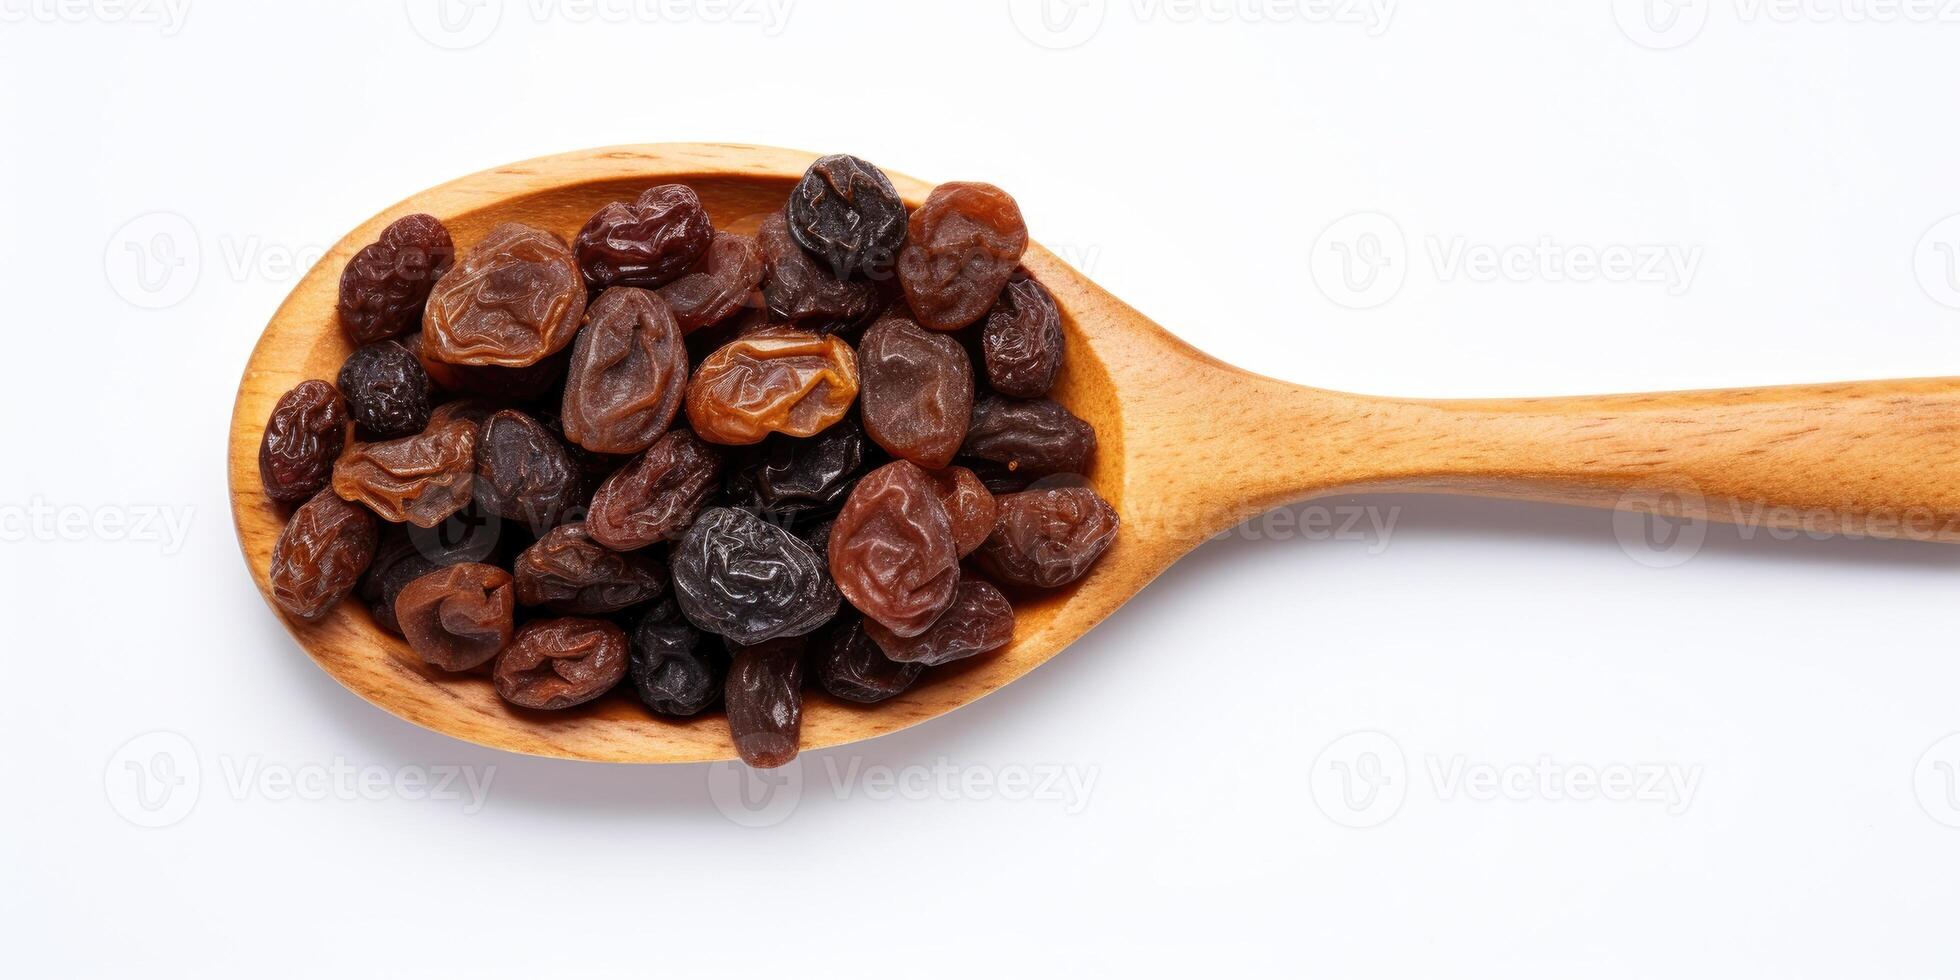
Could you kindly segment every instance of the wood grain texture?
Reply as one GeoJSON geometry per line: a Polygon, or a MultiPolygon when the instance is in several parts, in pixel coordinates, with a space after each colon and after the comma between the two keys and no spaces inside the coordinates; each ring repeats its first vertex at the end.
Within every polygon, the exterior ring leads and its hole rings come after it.
{"type": "MultiPolygon", "coordinates": [[[[1096,426],[1101,446],[1088,480],[1116,507],[1124,525],[1116,543],[1095,570],[1069,590],[1021,600],[1015,639],[1004,651],[934,672],[911,692],[883,704],[862,708],[812,693],[804,714],[803,747],[822,748],[896,731],[964,705],[1027,673],[1091,628],[1208,536],[1258,512],[1317,494],[1350,491],[1444,491],[1614,507],[1656,491],[1678,494],[1687,510],[1721,520],[1960,541],[1960,379],[1938,379],[1587,398],[1453,401],[1395,400],[1300,387],[1247,373],[1199,353],[1033,244],[1024,262],[1063,308],[1070,356],[1053,396],[1096,426]]],[[[280,395],[307,378],[332,379],[348,349],[333,313],[340,271],[349,257],[395,219],[415,211],[435,214],[465,248],[503,221],[524,221],[570,237],[596,209],[657,183],[680,181],[694,185],[719,226],[742,228],[778,206],[815,154],[773,148],[716,144],[664,144],[587,150],[496,168],[417,194],[355,228],[317,263],[275,314],[244,371],[230,433],[230,484],[235,521],[248,568],[271,605],[265,569],[285,516],[259,489],[256,452],[265,420],[280,395]]],[[[735,757],[720,716],[678,722],[654,718],[623,697],[560,713],[529,712],[504,704],[482,676],[439,676],[349,601],[317,625],[282,618],[309,656],[356,694],[413,723],[479,744],[536,755],[615,762],[692,762],[735,757]]],[[[932,185],[894,173],[893,182],[911,206],[922,202],[932,185]]]]}

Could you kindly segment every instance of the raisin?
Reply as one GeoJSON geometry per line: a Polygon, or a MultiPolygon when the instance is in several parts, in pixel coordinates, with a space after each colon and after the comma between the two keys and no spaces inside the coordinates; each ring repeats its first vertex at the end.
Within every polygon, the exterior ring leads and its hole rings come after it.
{"type": "Polygon", "coordinates": [[[1046,395],[1053,385],[1064,361],[1064,338],[1058,308],[1045,288],[1031,278],[1018,278],[1008,284],[988,316],[979,338],[986,379],[995,391],[1018,398],[1036,398],[1046,395]]]}
{"type": "Polygon", "coordinates": [[[530,416],[508,408],[490,415],[480,425],[475,454],[476,475],[475,502],[485,511],[504,519],[519,521],[540,534],[575,516],[584,503],[584,477],[575,460],[556,435],[530,416]]]}
{"type": "Polygon", "coordinates": [[[829,536],[834,526],[834,519],[825,519],[799,531],[798,535],[812,550],[816,554],[827,562],[829,536]]]}
{"type": "Polygon", "coordinates": [[[338,388],[347,403],[351,415],[367,438],[391,439],[421,433],[430,419],[430,380],[415,355],[395,342],[385,341],[357,349],[345,360],[338,376],[338,388]]]}
{"type": "Polygon", "coordinates": [[[493,677],[496,690],[505,700],[522,707],[540,710],[559,710],[590,701],[606,693],[624,677],[629,661],[629,643],[622,629],[610,622],[579,618],[560,618],[534,621],[521,628],[496,661],[493,677]]]}
{"type": "Polygon", "coordinates": [[[623,285],[652,289],[677,278],[691,268],[709,246],[714,234],[710,220],[696,192],[684,184],[665,184],[645,189],[633,203],[615,202],[605,205],[583,225],[574,242],[579,266],[587,286],[596,291],[623,285]]]}
{"type": "Polygon", "coordinates": [[[862,159],[845,154],[834,154],[815,160],[792,191],[786,206],[787,230],[798,246],[823,260],[839,280],[861,272],[874,278],[888,276],[907,232],[907,211],[898,193],[885,173],[862,159]]]}
{"type": "Polygon", "coordinates": [[[682,612],[697,626],[738,643],[754,644],[778,637],[801,635],[819,628],[835,614],[841,601],[820,557],[796,536],[751,514],[730,508],[716,508],[704,511],[669,555],[675,594],[682,612]]]}
{"type": "Polygon", "coordinates": [[[320,620],[355,588],[373,560],[378,540],[378,527],[373,515],[361,506],[341,500],[330,491],[321,491],[295,511],[275,544],[268,576],[275,602],[290,615],[309,622],[320,620]]]}
{"type": "Polygon", "coordinates": [[[973,471],[964,467],[955,466],[928,472],[942,504],[946,509],[959,556],[964,557],[977,549],[991,533],[996,515],[996,503],[993,495],[973,471]]]}
{"type": "Polygon", "coordinates": [[[933,483],[916,464],[900,459],[870,472],[854,488],[830,532],[828,556],[831,573],[843,595],[859,610],[903,637],[923,632],[952,600],[959,577],[958,554],[950,522],[933,483]]]}
{"type": "Polygon", "coordinates": [[[773,431],[803,438],[816,434],[845,416],[856,397],[859,385],[855,354],[844,340],[790,329],[772,329],[737,339],[711,354],[695,371],[686,393],[687,416],[696,433],[706,441],[730,445],[754,444],[773,431]]]}
{"type": "Polygon", "coordinates": [[[1046,399],[1023,400],[987,395],[976,399],[962,454],[999,463],[1016,472],[1034,476],[1085,472],[1097,446],[1095,429],[1057,403],[1046,399]]]}
{"type": "Polygon", "coordinates": [[[492,230],[488,236],[466,252],[431,293],[425,313],[421,353],[434,361],[455,365],[519,368],[534,365],[569,346],[579,328],[587,296],[572,250],[555,234],[518,223],[506,223],[492,230]]]}
{"type": "Polygon", "coordinates": [[[386,525],[373,560],[358,584],[355,595],[368,605],[374,622],[387,632],[399,636],[403,633],[393,608],[401,590],[412,581],[438,569],[438,565],[418,551],[416,545],[399,525],[386,525]]]}
{"type": "Polygon", "coordinates": [[[759,287],[766,269],[760,251],[752,237],[717,231],[700,261],[691,272],[657,289],[659,295],[668,305],[681,332],[690,333],[721,322],[743,308],[760,308],[763,303],[759,287]]]}
{"type": "Polygon", "coordinates": [[[974,383],[968,355],[953,338],[924,330],[908,318],[889,315],[867,329],[858,347],[863,427],[871,439],[888,452],[930,469],[946,466],[960,449],[968,427],[974,399],[974,383]]]}
{"type": "Polygon", "coordinates": [[[960,581],[952,604],[927,630],[913,637],[900,637],[873,620],[865,624],[865,631],[889,659],[904,663],[935,666],[998,649],[1012,640],[1016,616],[1011,605],[997,587],[982,579],[968,575],[960,581]]]}
{"type": "Polygon", "coordinates": [[[716,489],[721,464],[718,453],[684,428],[669,432],[638,458],[607,478],[593,497],[586,527],[594,540],[615,551],[630,551],[682,536],[716,489]]]}
{"type": "Polygon", "coordinates": [[[1114,539],[1120,522],[1113,508],[1092,490],[1085,487],[1065,487],[1012,494],[999,498],[994,531],[976,554],[977,563],[997,579],[1025,586],[1051,589],[1077,580],[1089,569],[1114,539]]]}
{"type": "Polygon", "coordinates": [[[629,287],[608,288],[592,303],[585,326],[574,345],[562,406],[562,422],[567,438],[591,451],[612,454],[635,454],[647,448],[668,429],[679,409],[687,386],[688,364],[684,341],[665,302],[652,292],[629,287]]]}
{"type": "Polygon", "coordinates": [[[584,523],[569,523],[554,529],[518,556],[515,563],[516,601],[527,606],[545,606],[558,613],[581,615],[608,614],[659,598],[666,588],[668,576],[663,565],[642,555],[631,555],[610,551],[592,540],[584,523]]]}
{"type": "Polygon", "coordinates": [[[784,215],[776,212],[765,219],[755,239],[767,269],[762,289],[767,309],[777,318],[783,320],[852,320],[866,314],[878,300],[878,291],[872,283],[838,277],[802,249],[791,236],[784,215]]]}
{"type": "Polygon", "coordinates": [[[345,401],[334,385],[311,379],[300,384],[281,397],[266,423],[259,454],[259,470],[265,494],[276,502],[288,504],[302,503],[330,484],[333,465],[346,446],[348,418],[345,401]]]}
{"type": "Polygon", "coordinates": [[[898,258],[898,274],[909,305],[921,325],[938,330],[954,330],[971,324],[989,311],[1018,265],[1028,242],[1027,230],[1017,205],[1009,195],[990,184],[954,182],[938,186],[910,218],[907,241],[898,258]]]}
{"type": "Polygon", "coordinates": [[[490,661],[511,642],[514,626],[513,576],[499,567],[465,562],[418,577],[402,589],[396,603],[396,618],[410,647],[425,661],[447,671],[467,671],[490,661]]]}
{"type": "Polygon", "coordinates": [[[727,481],[731,502],[767,515],[787,517],[810,512],[831,510],[841,505],[845,495],[861,471],[865,458],[863,432],[855,417],[848,417],[811,438],[802,440],[775,434],[749,452],[727,481]]]}
{"type": "Polygon", "coordinates": [[[840,618],[825,640],[816,663],[817,678],[822,688],[831,695],[845,700],[867,704],[883,701],[902,693],[914,683],[926,667],[924,663],[900,663],[890,659],[866,632],[864,617],[847,614],[840,618]]]}
{"type": "Polygon", "coordinates": [[[564,379],[572,352],[570,346],[529,366],[517,367],[480,366],[448,364],[435,360],[420,348],[422,334],[402,338],[401,343],[418,352],[420,363],[437,389],[467,395],[484,396],[505,401],[529,401],[540,398],[558,386],[564,379]]]}
{"type": "Polygon", "coordinates": [[[381,233],[378,240],[357,252],[344,268],[339,287],[337,314],[352,343],[365,346],[418,328],[427,298],[436,282],[454,264],[455,250],[450,234],[438,219],[426,214],[410,214],[391,223],[381,233]]]}
{"type": "Polygon", "coordinates": [[[1039,478],[1032,473],[1018,472],[1004,465],[983,459],[963,458],[961,464],[975,473],[985,488],[996,497],[1026,490],[1039,478]]]}
{"type": "Polygon", "coordinates": [[[654,713],[676,717],[690,717],[707,709],[720,699],[730,659],[720,643],[713,641],[687,621],[671,598],[654,605],[639,621],[632,632],[630,673],[638,698],[654,713]]]}
{"type": "Polygon", "coordinates": [[[724,695],[729,727],[737,750],[744,762],[755,768],[776,768],[794,759],[799,749],[802,706],[802,679],[805,642],[803,637],[785,637],[757,645],[731,645],[732,660],[724,695]]]}
{"type": "Polygon", "coordinates": [[[344,499],[363,503],[385,520],[431,528],[466,507],[473,499],[477,426],[464,418],[453,418],[418,434],[386,442],[354,443],[335,464],[332,488],[344,499]]]}

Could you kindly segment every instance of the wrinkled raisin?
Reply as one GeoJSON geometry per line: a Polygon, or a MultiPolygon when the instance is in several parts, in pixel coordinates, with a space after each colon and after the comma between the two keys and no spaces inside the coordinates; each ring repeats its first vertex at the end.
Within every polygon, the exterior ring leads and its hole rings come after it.
{"type": "Polygon", "coordinates": [[[1030,278],[1019,278],[1009,283],[989,314],[979,337],[986,380],[996,392],[1019,398],[1036,398],[1046,395],[1054,383],[1064,360],[1064,340],[1059,311],[1046,289],[1030,278]]]}
{"type": "Polygon", "coordinates": [[[503,367],[448,364],[434,359],[421,350],[422,333],[402,337],[399,342],[418,352],[420,362],[435,387],[444,391],[508,401],[528,401],[539,398],[560,384],[565,376],[572,352],[570,346],[526,367],[503,367]]]}
{"type": "Polygon", "coordinates": [[[714,234],[709,218],[696,192],[683,184],[662,184],[643,191],[633,203],[613,202],[603,207],[582,227],[575,240],[578,264],[587,286],[597,291],[615,286],[657,287],[677,278],[691,268],[709,246],[714,234]]]}
{"type": "Polygon", "coordinates": [[[508,409],[490,414],[480,426],[475,455],[476,475],[475,502],[485,511],[504,519],[518,521],[540,534],[575,516],[583,504],[584,480],[576,462],[558,437],[535,419],[519,411],[508,409]]]}
{"type": "Polygon", "coordinates": [[[859,382],[855,355],[844,340],[795,330],[774,329],[739,338],[711,354],[694,373],[686,394],[687,415],[696,433],[706,441],[729,445],[754,444],[773,431],[800,437],[812,436],[846,416],[858,392],[859,382]]]}
{"type": "Polygon", "coordinates": [[[747,236],[717,232],[696,267],[685,275],[659,288],[657,292],[672,310],[677,325],[682,332],[690,333],[721,322],[743,308],[762,308],[762,298],[759,288],[765,268],[761,253],[754,240],[747,236]]]}
{"type": "Polygon", "coordinates": [[[1012,639],[1015,621],[1014,609],[997,587],[982,579],[967,575],[960,581],[953,602],[927,630],[913,637],[901,637],[874,621],[866,622],[865,630],[887,657],[898,662],[936,666],[1000,648],[1012,639]]]}
{"type": "Polygon", "coordinates": [[[276,502],[290,504],[302,503],[330,484],[333,465],[346,446],[348,416],[343,398],[337,389],[323,381],[311,380],[303,382],[281,397],[266,423],[259,455],[260,476],[266,495],[276,502]]]}
{"type": "Polygon", "coordinates": [[[777,637],[801,635],[819,628],[835,614],[841,601],[820,557],[799,538],[744,511],[725,507],[705,510],[671,552],[670,562],[676,599],[686,617],[697,626],[738,643],[754,644],[777,637]]]}
{"type": "Polygon", "coordinates": [[[430,418],[430,379],[414,354],[393,341],[384,341],[357,349],[345,360],[338,376],[338,388],[347,403],[350,414],[366,438],[391,439],[415,434],[423,430],[430,418]]]}
{"type": "Polygon", "coordinates": [[[965,467],[954,466],[927,472],[948,515],[959,556],[964,557],[977,549],[991,533],[996,515],[996,503],[993,495],[973,471],[965,467]]]}
{"type": "Polygon", "coordinates": [[[489,662],[511,642],[514,626],[513,576],[499,567],[465,562],[420,576],[402,589],[396,602],[396,618],[410,647],[425,661],[447,671],[465,671],[489,662]]]}
{"type": "Polygon", "coordinates": [[[860,272],[875,278],[888,274],[907,232],[907,210],[888,176],[862,159],[844,153],[821,157],[810,166],[791,193],[786,207],[787,231],[801,248],[822,260],[840,280],[860,272]]]}
{"type": "Polygon", "coordinates": [[[847,613],[839,618],[825,640],[816,663],[817,679],[826,692],[841,699],[867,704],[883,701],[902,693],[914,683],[926,667],[924,663],[901,663],[890,659],[866,632],[864,617],[847,613]]]}
{"type": "Polygon", "coordinates": [[[858,347],[863,427],[870,438],[889,453],[928,468],[944,467],[960,449],[968,428],[974,397],[974,384],[968,355],[953,338],[924,330],[908,318],[889,315],[867,329],[858,347]]]}
{"type": "Polygon", "coordinates": [[[432,528],[468,505],[473,500],[477,426],[464,418],[454,418],[420,433],[391,441],[353,444],[335,464],[332,488],[343,499],[363,503],[385,520],[432,528]]]}
{"type": "Polygon", "coordinates": [[[853,489],[830,532],[828,560],[833,579],[851,605],[901,636],[912,636],[924,631],[952,600],[959,577],[958,554],[950,522],[933,483],[917,465],[901,459],[870,472],[853,489]]]}
{"type": "Polygon", "coordinates": [[[762,288],[767,309],[777,318],[783,320],[850,320],[863,316],[877,303],[878,291],[871,282],[840,278],[802,249],[790,235],[785,217],[779,212],[766,217],[755,239],[767,269],[762,288]]]}
{"type": "Polygon", "coordinates": [[[776,768],[794,759],[799,749],[802,706],[802,680],[805,639],[801,636],[779,638],[755,646],[731,644],[732,661],[724,695],[729,725],[739,756],[754,768],[776,768]]]}
{"type": "Polygon", "coordinates": [[[496,661],[492,680],[499,695],[516,706],[540,710],[557,710],[572,707],[603,695],[624,677],[629,659],[629,643],[622,629],[611,623],[593,619],[562,618],[533,621],[520,629],[496,661]]]}
{"type": "Polygon", "coordinates": [[[998,498],[998,512],[993,533],[975,555],[979,564],[997,579],[1027,586],[1052,589],[1073,582],[1084,574],[1115,538],[1119,521],[1113,507],[1086,486],[1025,491],[998,498]]]}
{"type": "Polygon", "coordinates": [[[378,543],[378,526],[373,515],[361,506],[341,500],[330,491],[321,491],[295,511],[275,544],[269,574],[274,601],[290,615],[309,622],[319,620],[354,589],[372,561],[378,543]]]}
{"type": "Polygon", "coordinates": [[[686,620],[672,599],[666,599],[651,608],[636,625],[631,635],[631,662],[629,670],[639,699],[654,713],[676,717],[688,717],[701,713],[720,699],[729,659],[720,642],[713,640],[686,620]]]}
{"type": "Polygon", "coordinates": [[[450,234],[438,219],[426,214],[410,214],[387,225],[376,242],[364,247],[345,265],[339,285],[337,312],[351,342],[361,346],[387,339],[418,328],[426,300],[437,280],[454,264],[455,250],[450,234]]]}
{"type": "Polygon", "coordinates": [[[630,551],[682,536],[717,487],[720,465],[719,453],[684,429],[667,433],[643,454],[605,480],[592,499],[586,527],[594,540],[615,551],[630,551]]]}
{"type": "Polygon", "coordinates": [[[587,294],[571,249],[553,233],[518,223],[506,223],[492,230],[488,236],[465,253],[431,293],[425,313],[421,354],[446,364],[518,368],[534,365],[568,346],[579,328],[587,294]]]}
{"type": "Polygon", "coordinates": [[[808,512],[828,510],[841,505],[846,493],[861,471],[865,458],[862,429],[854,417],[848,417],[811,438],[797,439],[779,435],[771,436],[744,456],[727,481],[731,502],[767,515],[788,517],[808,512]]]}
{"type": "Polygon", "coordinates": [[[518,556],[515,563],[516,601],[527,606],[545,606],[556,612],[580,615],[608,614],[659,598],[667,586],[668,575],[663,565],[645,556],[610,551],[592,540],[584,523],[569,523],[554,529],[518,556]]]}
{"type": "Polygon", "coordinates": [[[1098,442],[1094,428],[1059,404],[1046,399],[1022,400],[989,395],[976,399],[962,454],[999,463],[1018,473],[1034,476],[1062,473],[1085,473],[1098,442]]]}
{"type": "Polygon", "coordinates": [[[688,363],[684,341],[665,302],[652,292],[629,287],[608,288],[593,303],[574,346],[562,406],[562,424],[569,439],[591,451],[613,454],[637,453],[647,448],[666,431],[680,408],[687,387],[688,363]]]}
{"type": "Polygon", "coordinates": [[[1018,265],[1029,240],[1025,224],[1015,201],[1002,190],[985,183],[953,182],[939,185],[910,218],[907,241],[898,258],[898,274],[910,307],[921,325],[938,330],[953,330],[969,325],[988,312],[1018,265]]]}

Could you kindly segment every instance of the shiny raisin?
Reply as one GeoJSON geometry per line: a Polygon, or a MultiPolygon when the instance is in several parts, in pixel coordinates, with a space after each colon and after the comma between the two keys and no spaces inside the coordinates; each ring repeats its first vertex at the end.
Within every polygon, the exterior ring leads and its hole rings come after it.
{"type": "Polygon", "coordinates": [[[387,521],[433,527],[464,508],[473,500],[477,425],[457,417],[415,435],[391,441],[353,444],[335,464],[332,487],[343,499],[360,502],[387,521]]]}
{"type": "Polygon", "coordinates": [[[489,662],[509,644],[513,635],[515,606],[512,575],[500,568],[487,564],[463,563],[444,568],[415,579],[401,590],[396,603],[396,618],[410,647],[425,661],[447,671],[465,671],[489,662]]]}
{"type": "Polygon", "coordinates": [[[576,516],[584,504],[584,478],[575,460],[559,438],[535,419],[519,411],[508,409],[490,414],[480,425],[475,454],[476,475],[475,502],[485,511],[504,519],[518,521],[540,534],[576,516]]]}
{"type": "Polygon", "coordinates": [[[759,288],[765,269],[761,253],[754,240],[748,236],[717,232],[696,267],[685,275],[659,288],[657,292],[672,310],[677,325],[682,332],[690,333],[721,322],[743,308],[761,308],[762,300],[759,288]]]}
{"type": "Polygon", "coordinates": [[[418,328],[428,296],[438,279],[452,267],[456,253],[450,234],[438,219],[426,214],[410,214],[393,222],[382,231],[377,241],[360,249],[345,266],[339,284],[337,312],[348,337],[356,346],[387,339],[418,328]]]}
{"type": "Polygon", "coordinates": [[[865,459],[864,441],[861,427],[854,417],[848,417],[806,440],[776,434],[745,454],[728,479],[731,502],[766,515],[785,517],[840,507],[853,481],[860,475],[865,459]]]}
{"type": "Polygon", "coordinates": [[[581,615],[609,614],[656,599],[666,590],[668,578],[664,565],[643,555],[613,552],[592,540],[584,523],[569,523],[554,529],[518,556],[515,563],[516,601],[527,606],[545,606],[558,613],[581,615]]]}
{"type": "Polygon", "coordinates": [[[538,710],[559,710],[590,701],[606,693],[624,677],[629,661],[629,643],[622,629],[610,622],[581,618],[561,618],[532,621],[520,629],[496,661],[493,678],[498,695],[515,705],[538,710]]]}
{"type": "Polygon", "coordinates": [[[1112,507],[1087,487],[1067,487],[1014,493],[999,498],[994,531],[975,555],[980,566],[997,579],[1025,586],[1051,589],[1074,581],[1087,572],[1115,538],[1120,520],[1112,507]]]}
{"type": "Polygon", "coordinates": [[[845,154],[833,154],[814,161],[792,191],[785,209],[788,233],[800,247],[822,260],[840,280],[861,272],[874,278],[888,275],[907,232],[907,210],[889,178],[881,170],[859,158],[845,154]]]}
{"type": "Polygon", "coordinates": [[[817,629],[835,614],[841,601],[820,557],[796,536],[751,514],[731,508],[715,508],[703,512],[671,552],[670,562],[676,599],[686,617],[697,626],[738,643],[754,644],[777,637],[801,635],[817,629]]]}
{"type": "Polygon", "coordinates": [[[666,434],[643,454],[605,480],[592,499],[586,527],[594,540],[615,551],[630,551],[682,536],[719,485],[720,455],[684,428],[666,434]]]}
{"type": "Polygon", "coordinates": [[[732,662],[724,694],[728,723],[737,751],[745,763],[756,768],[776,768],[794,759],[799,749],[801,723],[803,659],[806,643],[803,637],[785,637],[752,646],[731,644],[732,662]]]}
{"type": "Polygon", "coordinates": [[[373,559],[378,541],[378,523],[369,511],[323,490],[296,510],[276,542],[268,575],[274,601],[292,617],[311,622],[322,618],[355,588],[373,559]]]}
{"type": "Polygon", "coordinates": [[[977,549],[991,533],[996,515],[995,498],[976,474],[968,468],[954,466],[927,472],[948,515],[959,556],[964,557],[977,549]]]}
{"type": "Polygon", "coordinates": [[[347,403],[351,415],[366,438],[391,439],[415,434],[425,429],[430,417],[430,379],[415,355],[395,342],[384,341],[357,349],[344,361],[338,376],[338,388],[347,403]]]}
{"type": "Polygon", "coordinates": [[[979,338],[986,379],[995,391],[1018,398],[1036,398],[1046,395],[1053,385],[1064,361],[1064,340],[1059,310],[1046,289],[1029,277],[1011,280],[989,314],[979,338]]]}
{"type": "Polygon", "coordinates": [[[971,324],[989,311],[1021,260],[1029,238],[1016,202],[1002,190],[985,183],[953,182],[939,185],[910,217],[907,241],[898,258],[898,274],[909,305],[921,325],[938,330],[954,330],[971,324]]]}
{"type": "Polygon", "coordinates": [[[901,663],[890,659],[866,632],[864,617],[846,613],[837,621],[823,643],[816,664],[817,679],[821,687],[831,695],[845,700],[867,704],[883,701],[902,693],[914,683],[926,667],[924,663],[901,663]]]}
{"type": "Polygon", "coordinates": [[[783,320],[851,320],[862,316],[877,303],[878,291],[872,283],[861,280],[840,278],[802,249],[790,235],[784,215],[776,212],[765,219],[755,239],[767,269],[762,288],[767,309],[777,318],[783,320]]]}
{"type": "Polygon", "coordinates": [[[265,426],[259,454],[259,470],[265,494],[276,502],[290,504],[302,503],[330,484],[333,465],[346,446],[348,417],[343,397],[335,387],[323,381],[311,380],[301,383],[279,399],[265,426]]]}
{"type": "Polygon", "coordinates": [[[974,383],[968,355],[955,340],[945,335],[924,330],[907,317],[889,315],[867,329],[858,347],[863,427],[871,439],[891,454],[930,469],[946,466],[960,449],[968,428],[974,397],[974,383]]]}
{"type": "Polygon", "coordinates": [[[1086,472],[1097,445],[1095,429],[1057,403],[1046,399],[1021,400],[986,394],[975,400],[962,454],[999,463],[1016,472],[1033,476],[1086,472]]]}
{"type": "Polygon", "coordinates": [[[917,465],[901,459],[870,472],[853,489],[830,532],[828,558],[833,579],[851,605],[901,636],[913,636],[924,631],[951,602],[959,579],[958,553],[950,522],[933,483],[917,465]]]}
{"type": "Polygon", "coordinates": [[[638,698],[654,713],[676,717],[690,717],[707,709],[720,699],[730,659],[721,644],[690,624],[670,598],[653,606],[636,624],[631,635],[631,661],[629,670],[638,698]]]}
{"type": "Polygon", "coordinates": [[[518,223],[502,224],[462,255],[456,266],[437,283],[426,306],[421,353],[434,361],[455,365],[519,368],[534,365],[569,346],[578,331],[585,307],[586,291],[571,249],[553,233],[518,223]]]}
{"type": "Polygon", "coordinates": [[[865,624],[865,631],[890,660],[927,666],[935,666],[998,649],[1012,640],[1016,616],[1007,598],[991,583],[973,576],[966,576],[960,581],[952,604],[923,632],[911,637],[900,637],[873,620],[865,624]]]}
{"type": "Polygon", "coordinates": [[[627,287],[608,288],[591,305],[585,325],[574,346],[562,404],[562,422],[567,438],[591,451],[613,454],[637,453],[647,448],[668,429],[679,409],[687,387],[688,359],[682,336],[665,302],[648,290],[627,287]]]}
{"type": "Polygon", "coordinates": [[[839,338],[786,329],[773,329],[736,339],[710,355],[695,372],[686,392],[687,417],[697,434],[706,441],[729,445],[754,444],[773,431],[799,437],[812,436],[846,416],[860,387],[855,356],[848,344],[839,338]]]}
{"type": "Polygon", "coordinates": [[[579,267],[589,288],[599,290],[615,286],[657,287],[677,278],[691,268],[709,246],[714,234],[709,218],[695,190],[682,184],[663,184],[645,190],[631,203],[614,201],[600,209],[580,230],[574,243],[579,267]]]}

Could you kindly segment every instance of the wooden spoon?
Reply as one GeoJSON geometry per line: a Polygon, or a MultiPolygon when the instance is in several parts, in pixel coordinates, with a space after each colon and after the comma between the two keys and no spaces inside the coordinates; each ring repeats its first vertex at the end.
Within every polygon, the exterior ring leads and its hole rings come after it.
{"type": "MultiPolygon", "coordinates": [[[[805,708],[802,745],[814,750],[893,732],[962,706],[1022,676],[1090,629],[1211,534],[1273,507],[1331,491],[1440,491],[1629,509],[1665,493],[1687,517],[1886,536],[1960,540],[1960,379],[1931,379],[1580,398],[1445,401],[1384,399],[1301,387],[1241,371],[1194,350],[1039,247],[1031,245],[1024,264],[1053,294],[1064,314],[1069,358],[1053,397],[1096,426],[1101,444],[1089,480],[1122,516],[1120,538],[1091,573],[1070,589],[1021,605],[1015,639],[1007,649],[936,672],[904,696],[866,708],[811,694],[805,708]]],[[[356,227],[315,265],[275,314],[243,373],[230,435],[230,486],[235,519],[248,567],[270,603],[266,568],[286,515],[260,491],[256,457],[264,423],[277,398],[303,379],[333,379],[349,349],[335,316],[338,278],[347,259],[402,215],[421,211],[440,217],[465,248],[504,221],[523,221],[570,237],[600,207],[663,181],[692,184],[719,226],[739,226],[777,208],[815,155],[777,148],[715,144],[661,144],[597,149],[546,157],[475,174],[415,195],[356,227]]],[[[726,723],[719,715],[680,722],[653,718],[629,698],[615,697],[565,713],[525,712],[499,700],[485,677],[441,675],[373,625],[361,602],[348,601],[317,625],[285,620],[288,628],[319,665],[360,696],[413,723],[483,745],[536,755],[618,762],[689,762],[734,758],[726,723]]],[[[923,202],[932,185],[892,173],[909,206],[923,202]]]]}

